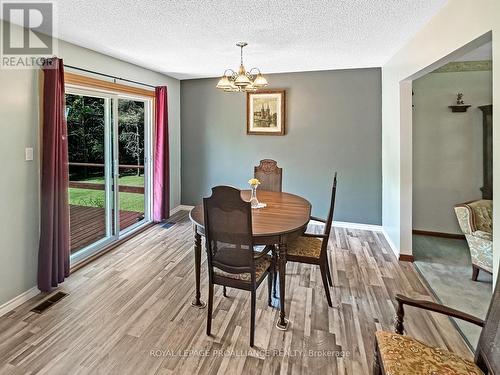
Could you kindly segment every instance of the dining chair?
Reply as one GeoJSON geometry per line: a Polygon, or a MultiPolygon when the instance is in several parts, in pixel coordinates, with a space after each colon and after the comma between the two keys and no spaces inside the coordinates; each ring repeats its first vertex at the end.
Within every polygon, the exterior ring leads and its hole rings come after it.
{"type": "Polygon", "coordinates": [[[373,364],[373,375],[389,374],[394,375],[429,374],[482,375],[491,375],[500,374],[500,356],[499,352],[500,344],[500,278],[497,278],[496,285],[485,320],[470,315],[443,305],[429,301],[412,299],[402,295],[396,295],[396,300],[398,304],[395,327],[395,333],[382,331],[377,331],[375,335],[375,356],[373,364]],[[429,346],[417,340],[407,336],[403,336],[404,328],[404,305],[410,306],[446,315],[454,318],[463,320],[476,325],[482,327],[473,362],[446,350],[429,346]]]}
{"type": "Polygon", "coordinates": [[[287,261],[319,265],[328,305],[332,308],[332,303],[330,293],[329,286],[333,286],[329,263],[327,253],[328,242],[333,220],[336,193],[337,183],[337,173],[335,173],[331,193],[331,200],[328,215],[326,220],[312,216],[311,219],[325,224],[323,234],[318,234],[306,233],[289,243],[287,247],[286,259],[287,261]]]}
{"type": "Polygon", "coordinates": [[[212,187],[212,196],[203,199],[206,246],[208,266],[209,294],[208,298],[207,335],[211,335],[212,314],[213,306],[214,284],[226,286],[251,292],[251,307],[250,346],[254,347],[255,316],[256,310],[256,291],[267,275],[268,281],[268,305],[271,306],[271,294],[273,279],[274,262],[272,257],[266,253],[255,251],[253,241],[251,203],[242,199],[240,190],[227,186],[212,187]]]}
{"type": "Polygon", "coordinates": [[[277,162],[271,159],[264,159],[260,161],[259,166],[254,166],[254,177],[260,181],[259,189],[262,190],[277,192],[282,192],[282,168],[278,167],[277,162]]]}
{"type": "MultiPolygon", "coordinates": [[[[277,161],[270,159],[262,159],[259,164],[260,165],[254,167],[254,177],[260,181],[259,189],[261,190],[277,192],[282,192],[282,168],[278,167],[277,161]]],[[[266,245],[262,251],[267,253],[272,252],[274,263],[277,264],[276,249],[276,245],[266,245]]],[[[273,297],[276,298],[276,281],[275,279],[273,290],[273,297]]],[[[274,274],[276,275],[276,269],[274,274]]]]}

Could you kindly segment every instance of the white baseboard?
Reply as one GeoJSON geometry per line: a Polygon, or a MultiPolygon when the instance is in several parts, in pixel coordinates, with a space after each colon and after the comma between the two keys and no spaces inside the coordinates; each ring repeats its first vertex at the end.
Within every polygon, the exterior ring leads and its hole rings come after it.
{"type": "Polygon", "coordinates": [[[19,306],[40,293],[40,292],[36,286],[35,286],[3,304],[0,307],[0,317],[13,310],[19,306]]]}
{"type": "Polygon", "coordinates": [[[194,206],[184,205],[179,205],[174,208],[170,210],[170,215],[172,215],[182,210],[190,210],[195,207],[194,206]]]}
{"type": "Polygon", "coordinates": [[[386,231],[382,227],[382,232],[392,251],[399,260],[400,253],[399,249],[396,246],[386,231]]]}
{"type": "MultiPolygon", "coordinates": [[[[335,227],[347,228],[352,229],[365,230],[377,232],[382,232],[388,243],[391,249],[397,257],[399,256],[399,252],[394,244],[390,238],[381,225],[365,224],[361,223],[357,223],[338,221],[334,221],[332,225],[335,227]]],[[[171,210],[171,215],[181,210],[191,210],[195,206],[185,205],[180,205],[171,210]]],[[[322,224],[321,222],[315,221],[311,221],[316,224],[322,224]]]]}
{"type": "MultiPolygon", "coordinates": [[[[384,236],[386,240],[389,245],[391,251],[399,258],[400,253],[399,251],[393,242],[390,237],[384,229],[383,226],[377,225],[366,224],[334,221],[332,226],[337,227],[353,229],[365,230],[377,232],[381,232],[384,236]]],[[[313,221],[313,222],[318,224],[322,224],[321,222],[313,221]]]]}
{"type": "MultiPolygon", "coordinates": [[[[334,221],[332,225],[338,227],[356,229],[374,231],[379,232],[383,232],[383,227],[379,225],[357,223],[338,221],[334,221]]],[[[171,210],[170,214],[173,214],[179,211],[184,210],[190,210],[194,208],[194,206],[188,205],[180,205],[171,210]]],[[[318,224],[322,224],[321,222],[317,222],[313,221],[313,222],[318,224]]]]}
{"type": "Polygon", "coordinates": [[[383,230],[382,226],[378,225],[367,224],[359,223],[346,222],[338,221],[334,221],[332,225],[335,227],[349,228],[352,229],[366,230],[378,232],[382,232],[383,230]]]}
{"type": "MultiPolygon", "coordinates": [[[[335,227],[345,228],[352,229],[365,230],[378,232],[382,232],[383,230],[382,226],[369,224],[357,223],[338,221],[333,221],[332,226],[335,227]]],[[[325,224],[319,221],[311,220],[311,223],[320,225],[324,225],[325,224]]]]}

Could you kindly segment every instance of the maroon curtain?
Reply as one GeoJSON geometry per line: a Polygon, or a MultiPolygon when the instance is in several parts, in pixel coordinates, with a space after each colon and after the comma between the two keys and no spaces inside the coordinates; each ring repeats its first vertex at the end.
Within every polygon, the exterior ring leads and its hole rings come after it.
{"type": "Polygon", "coordinates": [[[168,127],[168,105],[167,86],[156,87],[155,92],[156,103],[155,122],[156,126],[155,131],[154,171],[153,178],[153,220],[158,223],[169,217],[170,209],[170,189],[169,166],[169,150],[168,127]]]}
{"type": "Polygon", "coordinates": [[[69,276],[69,259],[70,255],[69,228],[68,183],[68,158],[67,129],[65,115],[65,97],[63,63],[62,59],[52,58],[47,59],[43,67],[43,108],[42,132],[41,189],[41,229],[38,259],[38,288],[43,292],[48,292],[69,276]]]}

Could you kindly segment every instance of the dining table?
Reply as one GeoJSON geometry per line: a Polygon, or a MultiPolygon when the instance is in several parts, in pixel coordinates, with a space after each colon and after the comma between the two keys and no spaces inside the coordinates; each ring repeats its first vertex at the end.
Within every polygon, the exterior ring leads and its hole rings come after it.
{"type": "MultiPolygon", "coordinates": [[[[260,203],[264,203],[266,207],[258,208],[252,208],[252,234],[254,245],[274,246],[277,250],[278,260],[280,312],[276,326],[282,330],[286,330],[288,325],[285,309],[285,280],[286,266],[287,244],[303,234],[306,229],[311,216],[311,203],[304,198],[294,194],[283,192],[274,192],[261,190],[256,193],[260,203]]],[[[201,238],[205,234],[204,223],[204,213],[203,204],[199,204],[190,211],[190,218],[193,224],[194,236],[195,295],[192,305],[199,308],[204,308],[206,304],[201,297],[200,285],[201,263],[201,251],[202,247],[201,238]]],[[[243,200],[249,201],[251,196],[251,190],[241,190],[241,196],[243,200]]]]}

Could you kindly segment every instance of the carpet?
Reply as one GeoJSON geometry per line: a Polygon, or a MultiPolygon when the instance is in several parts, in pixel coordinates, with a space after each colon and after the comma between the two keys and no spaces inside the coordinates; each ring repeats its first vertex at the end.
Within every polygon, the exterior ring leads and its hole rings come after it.
{"type": "MultiPolygon", "coordinates": [[[[416,267],[430,287],[439,301],[445,305],[468,313],[483,319],[485,319],[492,294],[492,275],[480,270],[478,281],[471,281],[472,270],[469,249],[466,240],[426,236],[422,235],[413,235],[413,253],[416,267]]],[[[472,349],[476,348],[481,328],[454,318],[454,320],[472,349]]]]}

